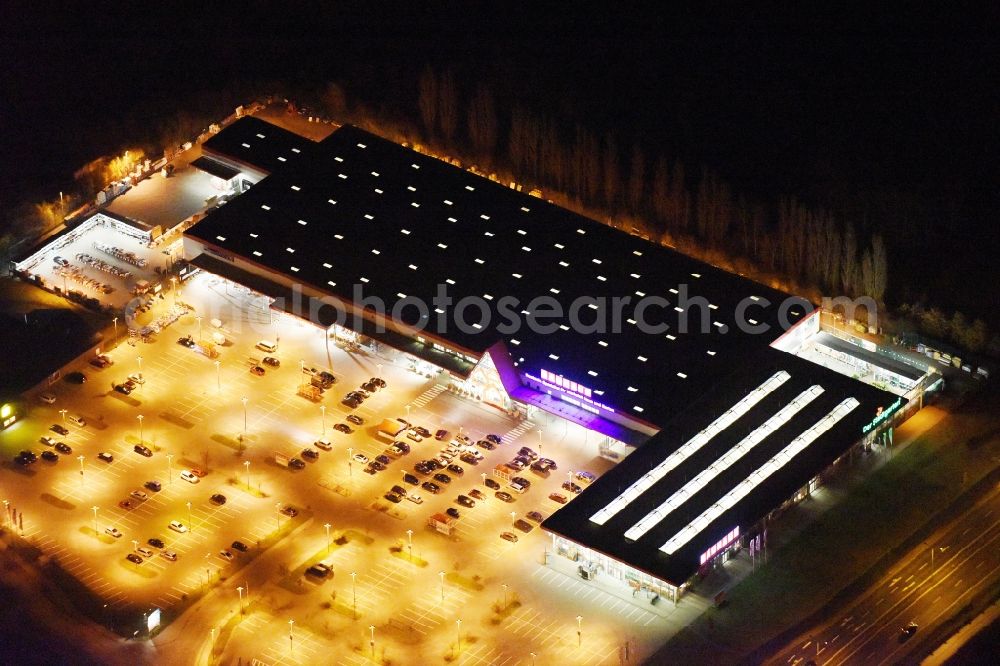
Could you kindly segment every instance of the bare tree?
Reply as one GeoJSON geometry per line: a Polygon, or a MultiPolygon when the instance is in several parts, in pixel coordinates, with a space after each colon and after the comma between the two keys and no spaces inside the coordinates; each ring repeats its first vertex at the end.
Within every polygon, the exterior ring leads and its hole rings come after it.
{"type": "Polygon", "coordinates": [[[620,187],[619,158],[617,144],[613,133],[609,132],[604,138],[603,157],[603,187],[604,201],[609,213],[614,215],[618,206],[618,195],[620,187]]]}
{"type": "Polygon", "coordinates": [[[321,99],[325,110],[331,117],[340,121],[344,121],[347,115],[348,107],[346,95],[342,87],[338,84],[334,82],[329,82],[324,91],[321,99]]]}
{"type": "Polygon", "coordinates": [[[494,97],[488,86],[480,85],[468,109],[468,127],[469,135],[476,153],[483,159],[491,163],[493,158],[497,139],[497,118],[494,97]]]}
{"type": "Polygon", "coordinates": [[[423,70],[419,83],[419,94],[418,103],[422,122],[428,138],[433,137],[437,117],[438,89],[437,78],[430,66],[426,65],[423,70]]]}
{"type": "Polygon", "coordinates": [[[871,248],[865,252],[862,264],[862,273],[865,292],[877,302],[882,302],[887,284],[887,258],[884,243],[880,235],[875,235],[872,240],[871,248]]]}
{"type": "Polygon", "coordinates": [[[645,202],[646,180],[646,161],[641,146],[637,143],[632,146],[629,179],[628,204],[630,212],[634,215],[638,215],[642,212],[645,202]]]}
{"type": "Polygon", "coordinates": [[[843,245],[841,253],[841,287],[846,295],[854,295],[859,292],[860,270],[857,254],[857,243],[853,226],[849,222],[845,229],[843,237],[843,245]]]}
{"type": "Polygon", "coordinates": [[[439,78],[437,87],[438,91],[438,103],[437,110],[439,127],[446,146],[452,146],[458,123],[458,108],[457,91],[453,73],[449,70],[439,78]]]}

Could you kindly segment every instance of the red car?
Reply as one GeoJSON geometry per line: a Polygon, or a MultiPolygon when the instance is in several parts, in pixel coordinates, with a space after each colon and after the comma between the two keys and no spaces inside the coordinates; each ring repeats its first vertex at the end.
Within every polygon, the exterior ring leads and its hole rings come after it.
{"type": "Polygon", "coordinates": [[[189,471],[196,476],[200,478],[205,477],[208,473],[207,471],[197,468],[191,468],[189,471]]]}
{"type": "Polygon", "coordinates": [[[250,373],[257,376],[263,376],[265,373],[265,369],[258,365],[250,367],[250,373]]]}
{"type": "Polygon", "coordinates": [[[550,499],[560,504],[564,504],[567,502],[567,498],[563,495],[557,493],[553,493],[549,495],[549,499],[550,499]]]}

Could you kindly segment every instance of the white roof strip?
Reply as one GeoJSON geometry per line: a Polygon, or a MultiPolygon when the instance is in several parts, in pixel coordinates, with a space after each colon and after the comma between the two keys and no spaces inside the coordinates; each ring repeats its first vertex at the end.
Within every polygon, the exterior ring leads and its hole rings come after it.
{"type": "Polygon", "coordinates": [[[837,424],[843,418],[861,404],[854,397],[842,401],[839,405],[796,438],[787,446],[744,480],[664,544],[659,550],[671,556],[725,512],[734,506],[753,490],[809,446],[814,441],[837,424]]]}
{"type": "Polygon", "coordinates": [[[814,385],[801,393],[794,399],[725,453],[632,526],[624,535],[629,540],[636,541],[675,510],[748,453],[761,442],[788,422],[791,418],[823,392],[822,386],[814,385]]]}
{"type": "Polygon", "coordinates": [[[776,373],[744,397],[735,405],[675,451],[662,462],[644,475],[603,508],[590,517],[591,522],[602,525],[627,506],[689,457],[699,450],[715,436],[748,412],[759,402],[790,379],[790,375],[783,370],[776,373]]]}

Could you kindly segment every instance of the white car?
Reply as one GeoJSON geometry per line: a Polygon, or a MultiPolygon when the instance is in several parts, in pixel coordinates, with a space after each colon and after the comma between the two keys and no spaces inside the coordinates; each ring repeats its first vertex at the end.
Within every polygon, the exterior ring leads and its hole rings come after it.
{"type": "Polygon", "coordinates": [[[168,526],[170,529],[179,533],[184,533],[188,531],[188,527],[179,521],[175,520],[170,522],[168,526]]]}
{"type": "Polygon", "coordinates": [[[104,529],[105,533],[117,539],[122,537],[122,533],[115,527],[109,526],[104,529]]]}
{"type": "Polygon", "coordinates": [[[219,557],[225,560],[230,562],[234,559],[234,555],[230,551],[226,550],[219,551],[219,557]]]}
{"type": "Polygon", "coordinates": [[[406,495],[406,499],[414,503],[418,504],[422,504],[423,501],[421,495],[414,493],[410,493],[406,495]]]}
{"type": "Polygon", "coordinates": [[[56,402],[56,396],[49,392],[44,392],[39,395],[39,400],[47,404],[52,404],[56,402]]]}
{"type": "Polygon", "coordinates": [[[40,437],[40,442],[47,446],[52,447],[59,441],[51,437],[45,436],[40,437]]]}
{"type": "Polygon", "coordinates": [[[357,453],[353,455],[353,460],[361,464],[366,464],[369,462],[369,458],[365,454],[357,453]]]}
{"type": "Polygon", "coordinates": [[[321,439],[314,442],[314,446],[323,450],[328,451],[332,450],[332,445],[329,441],[324,439],[321,439]]]}
{"type": "Polygon", "coordinates": [[[161,552],[161,556],[171,561],[177,561],[177,554],[173,551],[168,550],[161,552]]]}
{"type": "Polygon", "coordinates": [[[141,373],[132,373],[128,375],[128,379],[136,384],[142,385],[145,381],[141,373]]]}
{"type": "Polygon", "coordinates": [[[200,478],[189,470],[185,470],[180,473],[180,478],[190,483],[195,484],[200,483],[200,478]]]}
{"type": "Polygon", "coordinates": [[[148,548],[140,546],[135,549],[138,554],[146,558],[150,558],[154,556],[153,551],[148,548]]]}

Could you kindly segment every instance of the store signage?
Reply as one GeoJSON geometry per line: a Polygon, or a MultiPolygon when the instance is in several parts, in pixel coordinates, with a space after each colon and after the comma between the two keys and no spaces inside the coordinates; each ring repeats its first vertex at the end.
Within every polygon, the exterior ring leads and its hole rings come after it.
{"type": "Polygon", "coordinates": [[[879,408],[873,420],[862,428],[862,431],[865,435],[878,425],[884,421],[900,407],[902,403],[902,398],[897,398],[895,402],[886,408],[879,407],[879,408]]]}

